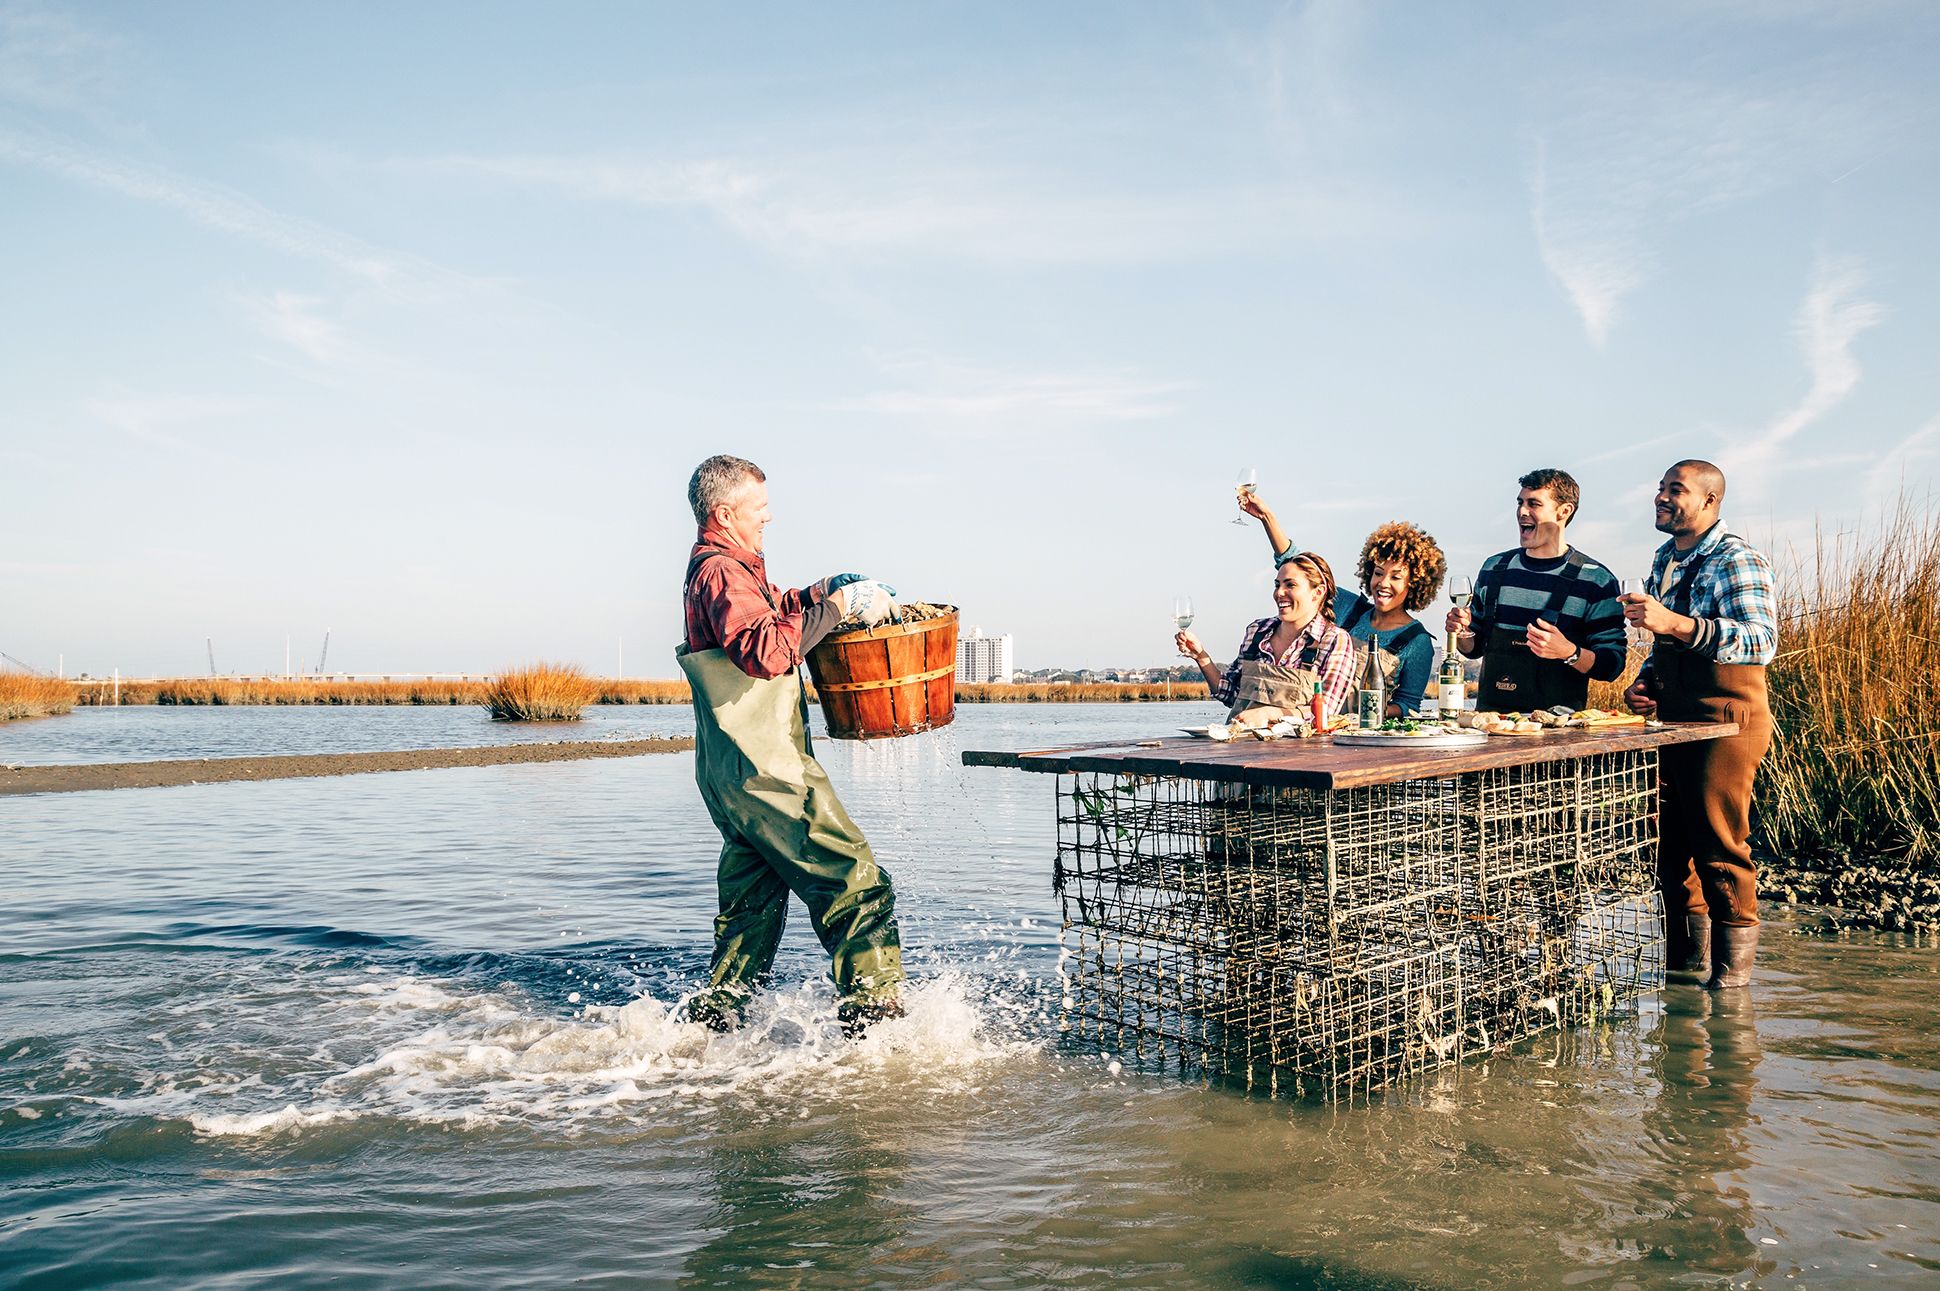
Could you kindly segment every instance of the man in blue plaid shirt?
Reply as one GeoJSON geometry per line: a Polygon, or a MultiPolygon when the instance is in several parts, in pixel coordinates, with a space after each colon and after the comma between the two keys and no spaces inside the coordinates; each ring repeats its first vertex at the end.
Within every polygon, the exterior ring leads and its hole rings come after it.
{"type": "Polygon", "coordinates": [[[1670,971],[1697,974],[1711,990],[1748,986],[1759,937],[1755,876],[1749,847],[1750,805],[1755,772],[1773,737],[1764,669],[1775,656],[1777,632],[1772,572],[1767,558],[1730,530],[1719,516],[1726,480],[1717,465],[1694,459],[1677,462],[1664,474],[1655,498],[1655,527],[1672,536],[1656,553],[1646,593],[1622,596],[1626,620],[1655,634],[1654,651],[1625,697],[1632,710],[1674,721],[1736,722],[1736,736],[1664,748],[1660,754],[1661,783],[1659,871],[1665,902],[1670,971]]]}

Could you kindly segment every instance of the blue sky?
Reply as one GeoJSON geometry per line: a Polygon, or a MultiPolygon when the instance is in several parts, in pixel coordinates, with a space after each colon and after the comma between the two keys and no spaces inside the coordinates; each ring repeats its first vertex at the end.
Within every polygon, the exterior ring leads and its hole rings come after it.
{"type": "Polygon", "coordinates": [[[1921,3],[1075,5],[28,5],[0,2],[0,651],[41,667],[157,675],[205,671],[205,636],[224,671],[281,669],[286,637],[306,663],[329,628],[333,670],[477,671],[542,657],[671,676],[692,465],[716,450],[752,457],[771,475],[770,570],[788,585],[854,568],[1016,636],[1019,667],[1165,662],[1171,598],[1189,593],[1216,648],[1268,607],[1268,561],[1256,532],[1227,525],[1233,476],[1249,465],[1299,541],[1347,568],[1373,524],[1415,519],[1466,569],[1513,542],[1514,477],[1533,466],[1566,466],[1586,490],[1575,541],[1622,572],[1641,571],[1653,545],[1647,491],[1669,460],[1709,455],[1731,475],[1730,519],[1778,548],[1859,523],[1905,484],[1924,499],[1940,464],[1940,263],[1934,255],[1940,9],[1921,3]]]}

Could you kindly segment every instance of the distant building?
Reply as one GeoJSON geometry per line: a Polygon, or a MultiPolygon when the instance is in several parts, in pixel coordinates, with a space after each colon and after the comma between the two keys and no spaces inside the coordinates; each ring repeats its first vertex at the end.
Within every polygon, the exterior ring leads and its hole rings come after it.
{"type": "Polygon", "coordinates": [[[966,683],[1008,682],[1013,672],[1012,651],[1012,638],[1010,634],[994,637],[985,637],[979,628],[973,626],[959,636],[957,648],[956,681],[966,683]]]}

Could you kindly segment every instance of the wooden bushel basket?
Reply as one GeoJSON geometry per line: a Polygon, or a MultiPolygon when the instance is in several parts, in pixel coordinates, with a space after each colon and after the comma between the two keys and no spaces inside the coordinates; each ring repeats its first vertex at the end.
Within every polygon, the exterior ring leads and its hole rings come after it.
{"type": "Polygon", "coordinates": [[[953,720],[958,617],[954,606],[946,614],[910,624],[887,623],[878,627],[840,632],[828,636],[810,652],[807,662],[831,738],[864,739],[901,736],[945,726],[953,720]]]}

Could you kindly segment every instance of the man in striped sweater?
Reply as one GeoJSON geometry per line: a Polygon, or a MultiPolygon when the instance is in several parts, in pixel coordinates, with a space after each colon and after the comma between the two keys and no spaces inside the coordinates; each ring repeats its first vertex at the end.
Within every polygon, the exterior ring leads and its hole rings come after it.
{"type": "Polygon", "coordinates": [[[1519,547],[1488,558],[1477,576],[1471,607],[1451,609],[1445,625],[1464,654],[1483,659],[1477,707],[1482,710],[1528,712],[1559,705],[1578,710],[1586,706],[1589,680],[1617,680],[1624,669],[1628,649],[1618,581],[1607,568],[1567,544],[1565,530],[1580,504],[1580,486],[1566,471],[1542,468],[1520,477],[1517,504],[1519,547]]]}

